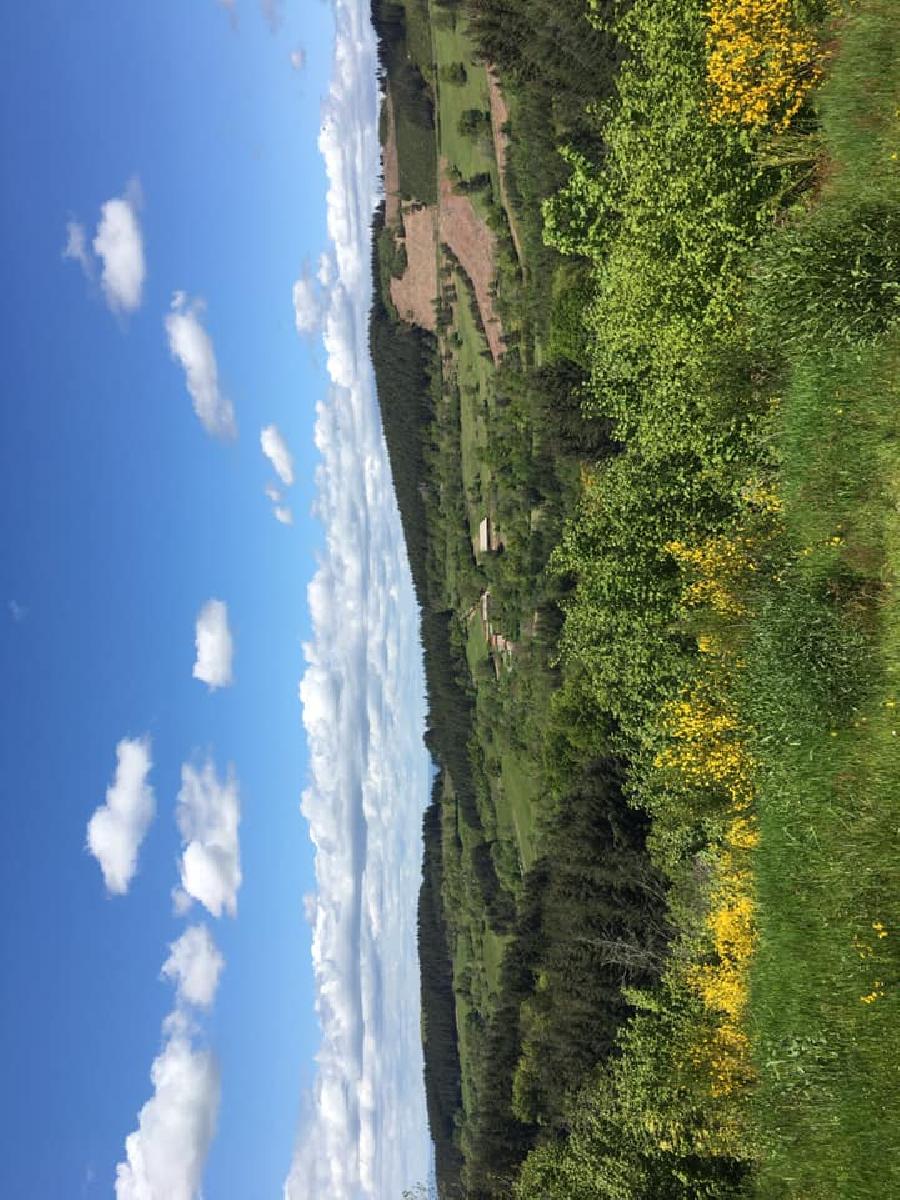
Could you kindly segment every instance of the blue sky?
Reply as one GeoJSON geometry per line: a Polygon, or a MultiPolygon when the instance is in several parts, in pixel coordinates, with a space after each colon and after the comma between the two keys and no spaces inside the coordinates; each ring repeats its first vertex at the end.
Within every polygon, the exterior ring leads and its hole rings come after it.
{"type": "Polygon", "coordinates": [[[222,4],[212,0],[80,0],[38,0],[7,12],[0,52],[0,126],[6,186],[0,191],[4,392],[0,415],[0,639],[5,697],[0,763],[4,785],[0,1013],[4,1144],[0,1193],[24,1197],[113,1195],[116,1164],[152,1090],[149,1076],[175,989],[159,976],[169,945],[204,919],[226,963],[211,1010],[193,1012],[190,1045],[216,1055],[222,1098],[202,1187],[208,1199],[279,1196],[294,1159],[290,1196],[306,1195],[300,1179],[313,1143],[330,1149],[315,1170],[336,1196],[375,1195],[426,1158],[421,1097],[398,1137],[404,1152],[365,1149],[390,1117],[391,1098],[420,1079],[417,981],[410,951],[421,809],[427,788],[415,614],[367,368],[359,354],[368,300],[366,226],[374,194],[374,63],[363,3],[222,4]],[[222,779],[232,763],[240,791],[240,885],[236,918],[172,910],[183,840],[174,818],[184,762],[200,768],[209,757],[222,779]],[[114,779],[119,741],[149,738],[156,811],[126,895],[110,895],[85,844],[87,823],[114,779]],[[205,329],[216,354],[219,394],[234,407],[237,437],[213,437],[198,418],[163,325],[177,291],[205,329]],[[104,203],[122,197],[139,228],[146,271],[136,305],[103,289],[101,259],[90,251],[104,203]],[[233,682],[213,691],[193,675],[197,613],[210,598],[223,599],[234,644],[233,682]],[[294,483],[286,489],[260,450],[260,429],[274,423],[292,454],[294,483]],[[337,989],[352,1011],[362,1053],[343,1043],[325,996],[337,989]],[[317,141],[324,114],[342,125],[328,178],[317,141]],[[85,229],[87,271],[62,253],[71,221],[85,229]],[[403,1062],[389,1057],[398,1030],[380,1025],[387,1000],[403,1015],[403,1062]],[[365,44],[361,57],[333,81],[335,21],[339,46],[365,44]],[[265,486],[277,485],[295,523],[277,522],[265,486]],[[314,334],[298,336],[291,290],[304,277],[302,318],[314,334]],[[335,1121],[330,1088],[363,1096],[335,1121]],[[385,983],[378,962],[400,947],[403,966],[385,983]],[[401,712],[411,735],[388,753],[401,712]],[[395,888],[405,915],[397,930],[382,916],[395,908],[395,888]],[[320,585],[311,615],[306,593],[318,561],[320,585]],[[358,833],[363,857],[341,857],[358,833]],[[334,1163],[359,1161],[340,1181],[334,1163]],[[341,169],[337,144],[354,147],[341,169]],[[316,280],[321,252],[332,265],[316,280]],[[297,686],[305,670],[303,720],[297,686]]]}

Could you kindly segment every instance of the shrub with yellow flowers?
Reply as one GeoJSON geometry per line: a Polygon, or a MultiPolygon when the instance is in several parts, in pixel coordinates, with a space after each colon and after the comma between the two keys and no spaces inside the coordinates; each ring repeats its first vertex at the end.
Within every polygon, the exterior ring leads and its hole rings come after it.
{"type": "Polygon", "coordinates": [[[750,857],[759,839],[753,818],[744,814],[732,818],[726,830],[722,846],[715,855],[711,902],[706,925],[712,953],[710,960],[688,968],[688,981],[715,1019],[715,1035],[695,1051],[710,1073],[713,1095],[729,1095],[752,1083],[753,1074],[744,1019],[748,1000],[749,970],[756,942],[750,857]]]}
{"type": "Polygon", "coordinates": [[[746,539],[723,536],[713,536],[694,546],[678,540],[668,542],[665,548],[692,578],[683,591],[682,602],[686,608],[706,606],[722,616],[736,617],[743,613],[744,607],[739,595],[741,584],[755,568],[746,539]]]}
{"type": "Polygon", "coordinates": [[[752,786],[751,775],[752,763],[735,710],[721,697],[715,696],[712,689],[701,681],[682,698],[667,705],[663,715],[663,725],[668,744],[656,755],[654,766],[674,774],[680,782],[698,790],[712,789],[725,795],[735,810],[744,810],[749,802],[752,786]]]}
{"type": "Polygon", "coordinates": [[[711,91],[710,116],[714,122],[733,122],[752,127],[771,126],[778,130],[786,129],[821,74],[816,42],[799,27],[793,15],[790,0],[712,0],[708,13],[707,52],[707,74],[711,91]]]}

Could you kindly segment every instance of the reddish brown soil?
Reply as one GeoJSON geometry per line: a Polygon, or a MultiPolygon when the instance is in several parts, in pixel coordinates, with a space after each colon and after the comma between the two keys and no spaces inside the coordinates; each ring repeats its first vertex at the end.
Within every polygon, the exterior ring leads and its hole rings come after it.
{"type": "Polygon", "coordinates": [[[394,110],[391,95],[387,91],[384,102],[386,109],[386,138],[383,148],[383,170],[386,208],[386,225],[391,226],[398,226],[400,222],[399,167],[394,110]]]}
{"type": "Polygon", "coordinates": [[[494,361],[498,363],[503,354],[502,329],[499,319],[494,311],[490,288],[495,276],[495,238],[493,233],[478,215],[469,197],[454,193],[442,162],[439,204],[439,241],[448,245],[473,285],[477,304],[485,330],[487,340],[494,361]]]}
{"type": "Polygon", "coordinates": [[[401,278],[391,280],[391,298],[402,319],[432,331],[436,329],[435,302],[438,289],[435,232],[435,206],[423,206],[415,209],[407,208],[402,214],[408,267],[401,278]]]}

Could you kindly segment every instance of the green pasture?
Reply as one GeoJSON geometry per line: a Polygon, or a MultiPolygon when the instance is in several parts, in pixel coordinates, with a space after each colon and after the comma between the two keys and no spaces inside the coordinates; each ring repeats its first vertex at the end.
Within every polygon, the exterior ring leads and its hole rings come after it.
{"type": "MultiPolygon", "coordinates": [[[[466,32],[464,17],[459,13],[452,29],[436,22],[433,26],[433,40],[437,79],[436,84],[438,119],[438,156],[459,170],[464,179],[483,173],[490,173],[496,196],[499,192],[496,162],[489,126],[485,135],[474,138],[460,132],[459,119],[466,110],[489,111],[490,107],[485,67],[475,60],[473,42],[466,32]],[[441,77],[441,70],[456,63],[463,64],[467,75],[465,83],[452,83],[441,77]]],[[[473,200],[478,208],[480,197],[473,195],[473,200]]]]}
{"type": "Polygon", "coordinates": [[[830,337],[798,339],[791,347],[788,379],[777,422],[789,552],[779,587],[763,600],[748,653],[750,707],[760,728],[760,845],[756,860],[761,942],[753,973],[752,1028],[760,1079],[756,1107],[761,1139],[758,1196],[853,1200],[900,1194],[900,771],[900,335],[896,306],[900,262],[885,262],[880,239],[900,204],[897,157],[900,140],[900,72],[896,7],[885,0],[871,0],[844,27],[833,72],[821,95],[826,177],[818,203],[805,220],[820,249],[816,271],[796,282],[804,303],[813,308],[826,302],[815,280],[823,278],[829,231],[836,229],[857,264],[846,274],[830,337]],[[876,260],[882,267],[877,289],[866,286],[876,260]]]}

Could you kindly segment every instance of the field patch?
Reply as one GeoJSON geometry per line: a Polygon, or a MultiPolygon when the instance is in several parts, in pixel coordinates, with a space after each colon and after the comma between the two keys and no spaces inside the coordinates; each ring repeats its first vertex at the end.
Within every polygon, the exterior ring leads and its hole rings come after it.
{"type": "Polygon", "coordinates": [[[385,112],[385,137],[382,150],[383,176],[385,195],[385,217],[387,226],[399,227],[401,217],[399,164],[396,134],[396,122],[392,97],[388,90],[384,100],[385,112]]]}
{"type": "Polygon", "coordinates": [[[435,232],[435,212],[432,206],[406,207],[402,214],[407,264],[404,274],[399,278],[393,278],[390,285],[391,297],[399,315],[403,320],[431,331],[436,329],[435,302],[437,295],[437,274],[435,232]]]}
{"type": "Polygon", "coordinates": [[[470,197],[455,192],[445,170],[442,169],[439,198],[439,235],[441,243],[448,246],[471,282],[484,331],[484,335],[494,362],[499,362],[503,355],[502,326],[494,308],[491,290],[495,275],[496,237],[477,213],[470,197]]]}

